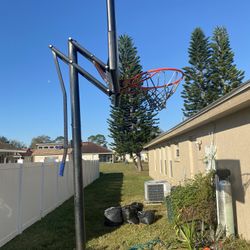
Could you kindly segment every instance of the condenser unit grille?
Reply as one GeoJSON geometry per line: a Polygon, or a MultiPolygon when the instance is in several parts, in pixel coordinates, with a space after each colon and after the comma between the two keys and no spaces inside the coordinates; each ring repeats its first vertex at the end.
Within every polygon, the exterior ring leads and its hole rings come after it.
{"type": "Polygon", "coordinates": [[[145,199],[146,202],[163,202],[165,197],[170,194],[171,186],[167,181],[163,180],[149,180],[144,183],[145,199]]]}
{"type": "Polygon", "coordinates": [[[163,201],[164,197],[164,188],[162,184],[159,184],[155,185],[149,185],[147,186],[148,196],[148,200],[154,202],[163,201]]]}

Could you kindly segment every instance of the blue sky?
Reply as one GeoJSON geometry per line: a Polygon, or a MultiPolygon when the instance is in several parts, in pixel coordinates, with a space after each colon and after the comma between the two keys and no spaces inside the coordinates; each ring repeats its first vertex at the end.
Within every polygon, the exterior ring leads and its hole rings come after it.
{"type": "MultiPolygon", "coordinates": [[[[50,51],[47,45],[52,44],[67,54],[67,39],[71,36],[105,62],[107,58],[106,9],[105,0],[65,1],[45,0],[41,1],[27,0],[20,1],[8,0],[0,0],[0,30],[1,34],[0,47],[1,52],[0,83],[1,88],[0,107],[0,135],[19,140],[29,145],[32,138],[42,134],[48,135],[53,138],[63,133],[62,99],[58,80],[50,51]]],[[[189,44],[191,32],[197,27],[201,27],[207,36],[211,36],[214,28],[222,25],[226,27],[230,36],[231,46],[235,54],[235,62],[239,69],[245,70],[245,80],[249,80],[250,45],[250,14],[249,16],[250,2],[245,0],[211,0],[207,1],[193,0],[177,0],[173,1],[165,0],[116,0],[117,30],[118,34],[128,34],[133,38],[138,50],[144,70],[161,67],[174,67],[181,68],[188,65],[188,56],[187,51],[189,44]]],[[[110,101],[106,96],[84,79],[80,78],[81,117],[82,123],[82,137],[85,141],[88,136],[99,133],[104,134],[110,142],[107,121],[110,109],[110,101]]],[[[180,86],[174,96],[168,101],[167,108],[159,114],[161,129],[166,130],[180,122],[183,118],[181,109],[183,104],[180,94],[183,87],[180,86]]],[[[80,60],[81,65],[92,73],[96,74],[92,66],[84,60],[80,60]]],[[[68,86],[68,68],[62,64],[65,82],[68,86]]]]}

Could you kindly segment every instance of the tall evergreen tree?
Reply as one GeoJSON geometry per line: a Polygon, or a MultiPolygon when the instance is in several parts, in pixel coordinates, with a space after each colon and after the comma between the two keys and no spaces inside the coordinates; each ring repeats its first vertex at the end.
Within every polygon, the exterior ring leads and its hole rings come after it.
{"type": "Polygon", "coordinates": [[[107,142],[105,136],[101,134],[96,134],[98,135],[92,135],[87,138],[88,141],[91,142],[95,143],[99,145],[107,148],[107,142]]]}
{"type": "Polygon", "coordinates": [[[0,136],[0,143],[9,143],[9,140],[4,136],[0,136]]]}
{"type": "Polygon", "coordinates": [[[30,143],[30,148],[36,148],[36,144],[43,143],[51,143],[52,141],[50,137],[46,135],[42,135],[32,138],[31,145],[30,143]]]}
{"type": "MultiPolygon", "coordinates": [[[[140,153],[143,149],[143,145],[150,141],[156,136],[156,132],[159,130],[157,125],[158,121],[155,117],[157,113],[153,112],[148,106],[144,97],[140,92],[135,90],[133,93],[127,94],[122,94],[120,102],[120,106],[118,107],[111,106],[111,112],[110,119],[108,119],[110,133],[113,140],[112,146],[117,153],[121,155],[129,154],[131,157],[136,156],[136,159],[133,158],[138,170],[141,171],[142,167],[140,153]]],[[[120,79],[122,83],[124,80],[129,79],[142,72],[142,68],[140,62],[140,58],[137,54],[137,50],[133,43],[132,37],[125,35],[119,37],[119,59],[120,63],[119,67],[120,73],[120,79]]]]}
{"type": "Polygon", "coordinates": [[[212,70],[211,79],[214,89],[214,100],[215,100],[229,92],[233,89],[237,87],[241,84],[244,77],[244,72],[237,69],[234,63],[234,54],[231,49],[230,45],[229,36],[225,27],[216,27],[213,33],[212,41],[211,45],[212,49],[211,66],[212,70]]]}
{"type": "Polygon", "coordinates": [[[184,89],[181,94],[184,100],[184,105],[183,112],[185,117],[189,117],[197,112],[206,106],[211,102],[211,86],[209,77],[210,73],[210,61],[211,51],[208,39],[205,35],[201,28],[196,28],[191,35],[191,39],[190,46],[188,50],[189,54],[189,60],[190,66],[184,68],[185,78],[185,82],[183,85],[184,89]]]}

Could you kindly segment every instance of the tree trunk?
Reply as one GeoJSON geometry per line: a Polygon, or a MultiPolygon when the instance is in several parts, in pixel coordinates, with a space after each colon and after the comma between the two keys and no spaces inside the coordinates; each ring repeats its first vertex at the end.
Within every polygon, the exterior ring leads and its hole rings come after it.
{"type": "Polygon", "coordinates": [[[137,170],[137,165],[136,158],[132,155],[134,154],[130,154],[130,158],[134,159],[133,160],[134,165],[137,170]]]}
{"type": "Polygon", "coordinates": [[[142,163],[141,160],[141,155],[139,155],[141,154],[137,155],[137,168],[139,172],[140,170],[140,173],[143,169],[142,163]]]}

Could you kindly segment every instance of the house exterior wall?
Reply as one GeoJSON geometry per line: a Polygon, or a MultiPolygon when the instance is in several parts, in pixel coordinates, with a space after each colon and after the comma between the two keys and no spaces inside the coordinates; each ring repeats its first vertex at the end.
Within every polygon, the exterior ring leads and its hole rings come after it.
{"type": "Polygon", "coordinates": [[[93,153],[85,153],[83,154],[82,155],[82,159],[85,160],[99,160],[99,154],[95,153],[97,154],[93,153]]]}
{"type": "Polygon", "coordinates": [[[0,164],[5,163],[17,163],[18,159],[21,159],[21,157],[20,153],[16,152],[1,152],[1,148],[0,151],[0,164]]]}
{"type": "MultiPolygon", "coordinates": [[[[45,161],[52,162],[60,162],[62,160],[63,156],[64,155],[50,155],[42,156],[37,155],[33,156],[33,162],[47,162],[45,161]]],[[[69,159],[69,156],[67,156],[66,161],[70,160],[69,159]]]]}
{"type": "Polygon", "coordinates": [[[182,134],[174,135],[168,139],[149,147],[149,174],[154,179],[162,179],[167,180],[173,185],[177,185],[181,183],[186,179],[191,178],[197,173],[206,171],[206,165],[205,160],[206,152],[206,148],[212,144],[216,146],[216,167],[219,169],[227,168],[231,170],[231,179],[234,211],[236,216],[235,221],[238,233],[243,235],[246,239],[250,240],[250,219],[249,215],[250,207],[250,150],[250,106],[236,110],[232,113],[221,118],[217,117],[208,123],[198,126],[187,132],[182,134]]]}
{"type": "Polygon", "coordinates": [[[85,160],[99,160],[101,162],[113,162],[113,156],[112,154],[104,153],[83,153],[82,155],[82,159],[85,160]]]}
{"type": "Polygon", "coordinates": [[[103,162],[110,163],[114,162],[114,158],[113,154],[105,154],[101,153],[103,154],[99,154],[99,162],[103,162]]]}
{"type": "MultiPolygon", "coordinates": [[[[64,155],[43,155],[45,156],[34,155],[33,158],[33,162],[60,162],[62,160],[63,156],[64,155]]],[[[85,153],[83,154],[82,155],[82,159],[85,160],[100,160],[101,155],[102,157],[103,155],[102,160],[106,159],[106,162],[112,162],[112,154],[100,154],[100,157],[99,154],[97,153],[85,153]]],[[[66,161],[70,160],[69,159],[69,156],[67,156],[66,161]]],[[[27,159],[26,162],[28,161],[27,159]]]]}
{"type": "MultiPolygon", "coordinates": [[[[45,159],[49,159],[53,160],[53,158],[55,162],[60,162],[62,159],[63,155],[48,155],[46,156],[33,156],[33,162],[43,162],[47,160],[45,159]]],[[[99,160],[99,158],[98,154],[91,154],[85,153],[87,154],[82,154],[82,159],[85,160],[99,160]]],[[[68,155],[66,159],[68,162],[68,155]]]]}

